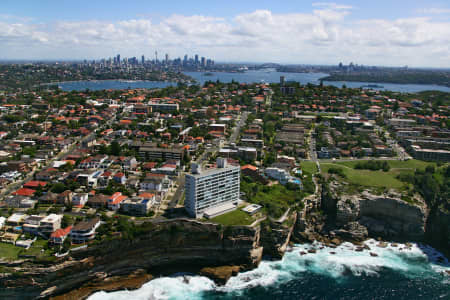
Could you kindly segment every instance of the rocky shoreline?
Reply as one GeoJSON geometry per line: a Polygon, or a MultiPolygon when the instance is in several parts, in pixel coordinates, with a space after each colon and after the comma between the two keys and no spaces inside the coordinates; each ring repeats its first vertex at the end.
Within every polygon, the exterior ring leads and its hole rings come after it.
{"type": "Polygon", "coordinates": [[[50,297],[50,299],[59,300],[70,300],[87,299],[91,295],[96,292],[101,291],[110,292],[122,290],[132,290],[141,288],[143,284],[153,279],[153,275],[147,274],[145,270],[138,270],[127,276],[120,276],[106,277],[105,278],[106,274],[98,274],[98,279],[93,280],[87,284],[73,290],[67,293],[58,296],[50,297]]]}
{"type": "MultiPolygon", "coordinates": [[[[366,193],[359,197],[342,195],[338,198],[328,191],[322,192],[320,207],[313,208],[309,211],[292,212],[283,224],[268,220],[253,226],[224,226],[187,219],[178,219],[165,221],[157,224],[134,240],[114,239],[72,254],[69,258],[45,265],[34,264],[28,261],[9,263],[8,267],[15,272],[1,275],[0,288],[7,288],[19,296],[24,288],[35,298],[70,299],[84,299],[98,291],[111,291],[140,288],[143,284],[158,276],[165,276],[179,272],[187,272],[206,276],[219,285],[224,285],[231,276],[256,268],[263,257],[276,260],[281,259],[286,251],[291,251],[293,244],[312,244],[302,255],[313,254],[321,248],[315,248],[318,241],[322,247],[336,248],[345,242],[352,242],[354,251],[368,251],[371,256],[377,256],[372,247],[387,247],[385,240],[391,241],[389,247],[396,247],[396,242],[425,241],[427,210],[424,205],[408,204],[401,202],[391,194],[377,195],[366,193]],[[363,242],[370,238],[376,239],[377,243],[370,247],[363,242]]],[[[335,255],[331,249],[329,255],[335,255]]]]}

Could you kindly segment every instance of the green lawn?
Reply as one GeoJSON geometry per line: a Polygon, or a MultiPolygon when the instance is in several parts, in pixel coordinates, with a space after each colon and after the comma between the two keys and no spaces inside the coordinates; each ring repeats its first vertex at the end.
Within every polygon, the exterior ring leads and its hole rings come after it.
{"type": "MultiPolygon", "coordinates": [[[[431,165],[436,167],[437,166],[435,162],[429,162],[412,159],[412,160],[403,161],[397,160],[386,160],[390,167],[394,169],[412,169],[412,170],[416,169],[420,169],[424,170],[427,166],[431,165]]],[[[334,162],[334,164],[344,165],[345,166],[353,168],[359,161],[347,161],[345,162],[334,162]]]]}
{"type": "Polygon", "coordinates": [[[249,225],[253,223],[254,219],[246,213],[244,212],[240,209],[235,210],[227,213],[216,217],[209,220],[215,223],[218,223],[226,226],[239,225],[249,225]]]}
{"type": "Polygon", "coordinates": [[[380,171],[362,170],[352,169],[351,167],[347,166],[342,163],[321,163],[321,169],[323,174],[327,173],[331,167],[338,168],[342,169],[347,178],[345,180],[353,184],[364,186],[378,187],[395,188],[400,189],[406,186],[406,184],[397,179],[396,176],[403,172],[413,172],[406,170],[391,170],[387,172],[380,171]]]}
{"type": "Polygon", "coordinates": [[[0,258],[2,259],[11,260],[15,260],[18,258],[18,254],[23,250],[23,248],[14,246],[15,245],[0,242],[0,258]]]}
{"type": "Polygon", "coordinates": [[[315,162],[311,161],[302,161],[300,164],[300,166],[302,170],[311,174],[315,174],[317,171],[317,166],[315,162]]]}
{"type": "Polygon", "coordinates": [[[26,250],[24,249],[22,253],[20,254],[27,255],[33,255],[37,257],[42,257],[50,255],[50,251],[47,251],[41,252],[42,248],[43,250],[44,245],[48,243],[48,241],[40,239],[37,239],[30,248],[26,250]]]}

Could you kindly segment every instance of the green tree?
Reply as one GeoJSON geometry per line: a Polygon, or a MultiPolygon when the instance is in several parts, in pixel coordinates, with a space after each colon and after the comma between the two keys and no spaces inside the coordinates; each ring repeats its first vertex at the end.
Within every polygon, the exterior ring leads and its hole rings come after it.
{"type": "Polygon", "coordinates": [[[68,189],[67,188],[65,184],[61,183],[55,183],[50,190],[51,192],[59,194],[60,193],[61,193],[68,189]]]}
{"type": "Polygon", "coordinates": [[[120,144],[116,141],[113,141],[111,144],[110,150],[110,154],[117,156],[119,156],[121,153],[121,148],[120,144]]]}

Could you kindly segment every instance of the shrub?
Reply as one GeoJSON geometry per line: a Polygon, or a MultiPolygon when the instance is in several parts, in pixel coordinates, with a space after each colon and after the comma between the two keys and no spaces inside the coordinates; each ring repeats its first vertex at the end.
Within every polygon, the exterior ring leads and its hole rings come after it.
{"type": "Polygon", "coordinates": [[[328,169],[328,174],[335,174],[343,178],[346,178],[346,176],[342,168],[338,168],[332,167],[328,169]]]}
{"type": "Polygon", "coordinates": [[[372,160],[364,162],[359,162],[353,167],[356,169],[364,169],[376,171],[377,170],[382,170],[385,172],[389,171],[391,169],[390,168],[389,164],[385,161],[375,161],[372,160]]]}

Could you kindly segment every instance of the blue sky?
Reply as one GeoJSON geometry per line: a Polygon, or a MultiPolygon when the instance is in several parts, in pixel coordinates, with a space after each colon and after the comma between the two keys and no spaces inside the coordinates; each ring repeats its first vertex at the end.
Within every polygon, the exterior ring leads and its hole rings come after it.
{"type": "Polygon", "coordinates": [[[301,63],[334,64],[340,61],[379,65],[398,65],[450,67],[450,1],[395,1],[391,0],[326,2],[322,1],[245,1],[241,0],[211,1],[110,1],[100,0],[56,1],[44,0],[36,1],[2,0],[0,14],[0,39],[3,49],[0,53],[0,59],[81,58],[95,58],[112,56],[119,52],[124,56],[151,55],[156,49],[161,53],[167,52],[172,57],[197,52],[220,61],[273,61],[285,63],[301,63]]]}
{"type": "MultiPolygon", "coordinates": [[[[191,15],[200,15],[231,18],[240,13],[249,12],[259,9],[265,9],[270,10],[274,13],[305,12],[310,12],[315,8],[312,3],[322,1],[285,1],[261,0],[257,1],[251,0],[203,1],[193,0],[189,1],[179,0],[164,1],[134,0],[127,1],[107,0],[62,0],[58,1],[50,0],[2,0],[1,8],[1,14],[6,14],[24,17],[32,18],[37,22],[47,22],[61,20],[69,20],[76,21],[93,19],[114,21],[145,16],[155,17],[168,16],[172,14],[191,15]]],[[[413,0],[409,1],[393,0],[375,0],[373,1],[348,1],[338,2],[339,4],[352,6],[356,9],[353,18],[381,18],[390,19],[412,17],[423,15],[420,10],[426,8],[450,8],[449,1],[423,1],[413,0]]]]}

